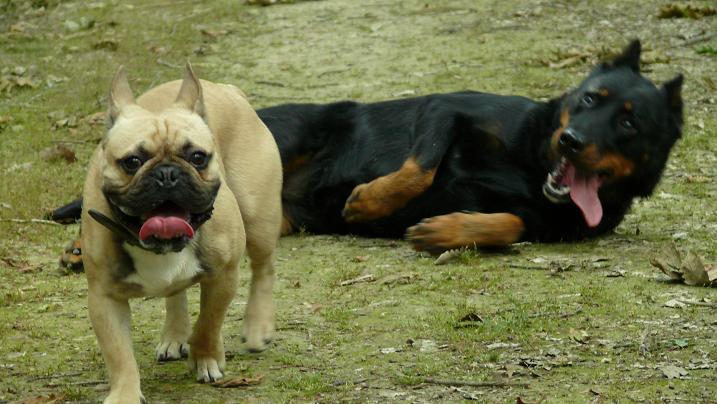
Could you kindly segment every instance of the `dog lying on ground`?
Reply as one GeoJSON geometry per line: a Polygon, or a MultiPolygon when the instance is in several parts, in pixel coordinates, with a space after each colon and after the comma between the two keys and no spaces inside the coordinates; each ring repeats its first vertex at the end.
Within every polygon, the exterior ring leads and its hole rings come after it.
{"type": "Polygon", "coordinates": [[[681,74],[659,88],[639,73],[641,45],[635,40],[614,61],[598,65],[576,90],[547,102],[538,102],[521,97],[469,92],[436,95],[370,104],[344,102],[325,105],[286,105],[260,110],[260,117],[267,123],[279,145],[285,175],[283,188],[284,234],[300,229],[315,233],[346,233],[385,237],[406,236],[416,249],[434,253],[465,246],[503,246],[522,240],[553,241],[580,239],[606,233],[619,224],[634,199],[650,195],[660,178],[672,146],[681,135],[682,115],[681,74]]]}
{"type": "Polygon", "coordinates": [[[140,379],[131,344],[129,299],[144,296],[166,297],[166,319],[156,353],[158,361],[187,357],[198,381],[209,382],[222,378],[225,359],[221,328],[238,283],[238,269],[245,247],[251,259],[252,276],[244,324],[244,336],[249,350],[261,351],[272,336],[274,317],[272,297],[274,252],[281,225],[281,170],[279,153],[272,136],[236,87],[198,80],[188,64],[185,80],[165,83],[149,91],[135,101],[123,70],[119,71],[112,84],[109,111],[111,126],[91,159],[83,194],[81,239],[88,284],[88,305],[92,324],[109,373],[111,391],[105,403],[137,403],[144,400],[140,388],[140,379]],[[185,289],[196,283],[201,284],[201,300],[199,316],[192,331],[185,289]]]}
{"type": "MultiPolygon", "coordinates": [[[[672,147],[680,136],[683,121],[682,74],[658,87],[640,73],[640,41],[632,41],[615,60],[599,64],[577,88],[545,103],[517,96],[506,96],[467,91],[368,104],[345,102],[326,104],[289,104],[257,110],[261,119],[267,124],[279,146],[284,172],[282,235],[301,229],[311,233],[333,233],[385,237],[406,237],[417,250],[435,253],[460,247],[503,246],[523,240],[552,242],[575,240],[607,233],[619,224],[635,198],[649,196],[658,183],[672,147]]],[[[55,212],[58,219],[72,217],[80,203],[76,201],[55,212]]]]}

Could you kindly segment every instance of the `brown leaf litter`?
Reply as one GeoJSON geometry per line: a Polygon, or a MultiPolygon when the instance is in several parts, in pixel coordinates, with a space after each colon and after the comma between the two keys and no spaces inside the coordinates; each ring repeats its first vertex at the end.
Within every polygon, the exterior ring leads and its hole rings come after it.
{"type": "Polygon", "coordinates": [[[40,155],[43,160],[48,162],[63,161],[67,163],[73,163],[77,161],[76,155],[74,151],[66,145],[60,143],[53,146],[47,148],[41,151],[40,155]]]}
{"type": "Polygon", "coordinates": [[[211,386],[221,388],[234,388],[247,387],[260,384],[263,378],[263,375],[259,375],[255,377],[231,377],[212,383],[211,386]]]}
{"type": "Polygon", "coordinates": [[[650,259],[651,265],[659,269],[672,280],[694,286],[717,286],[717,265],[713,264],[705,265],[699,256],[690,250],[683,257],[678,250],[675,243],[670,243],[655,257],[650,259]]]}
{"type": "Polygon", "coordinates": [[[683,18],[698,19],[710,16],[717,15],[717,8],[711,7],[701,7],[692,5],[669,3],[661,7],[658,13],[658,18],[666,19],[669,18],[683,18]]]}

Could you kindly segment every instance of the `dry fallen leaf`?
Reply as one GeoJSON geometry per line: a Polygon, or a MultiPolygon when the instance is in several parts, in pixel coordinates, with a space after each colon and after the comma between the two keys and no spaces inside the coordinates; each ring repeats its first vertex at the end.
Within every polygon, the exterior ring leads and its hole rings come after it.
{"type": "Polygon", "coordinates": [[[49,162],[57,161],[62,160],[68,163],[73,163],[77,161],[76,155],[74,151],[68,147],[62,144],[57,144],[43,150],[40,154],[42,159],[49,162]]]}
{"type": "Polygon", "coordinates": [[[41,265],[31,265],[28,261],[24,260],[20,260],[8,257],[1,257],[0,260],[6,265],[11,268],[15,269],[21,273],[32,273],[41,271],[42,267],[41,265]]]}
{"type": "Polygon", "coordinates": [[[105,111],[99,111],[86,116],[82,119],[82,120],[91,126],[95,126],[100,125],[105,123],[107,118],[107,115],[105,111]]]}
{"type": "Polygon", "coordinates": [[[30,77],[27,71],[24,67],[19,66],[7,74],[4,74],[8,71],[4,68],[0,77],[0,93],[4,93],[9,94],[17,88],[37,88],[39,84],[37,80],[32,77],[30,77]]]}
{"type": "Polygon", "coordinates": [[[439,257],[434,261],[434,265],[444,265],[449,262],[461,255],[461,253],[466,249],[452,249],[454,250],[450,250],[446,251],[439,255],[439,257]]]}
{"type": "Polygon", "coordinates": [[[711,182],[711,178],[706,176],[700,175],[688,175],[687,174],[686,179],[688,183],[704,183],[711,182]]]}
{"type": "Polygon", "coordinates": [[[275,4],[279,1],[277,0],[247,0],[247,4],[249,5],[253,5],[268,6],[274,4],[275,4]]]}
{"type": "Polygon", "coordinates": [[[683,274],[685,284],[693,286],[707,286],[710,282],[707,276],[707,272],[705,270],[705,266],[699,257],[695,253],[690,251],[684,259],[681,267],[683,274]]]}
{"type": "Polygon", "coordinates": [[[570,327],[569,334],[570,339],[581,344],[585,344],[589,341],[590,337],[590,336],[586,331],[582,330],[576,330],[570,327]]]}
{"type": "Polygon", "coordinates": [[[93,49],[97,49],[98,50],[102,49],[110,51],[116,51],[119,47],[119,43],[120,42],[115,39],[109,38],[99,40],[92,45],[93,49]]]}
{"type": "Polygon", "coordinates": [[[650,259],[651,265],[659,269],[673,280],[683,282],[688,285],[695,286],[717,286],[717,266],[713,265],[705,265],[699,256],[689,250],[683,259],[674,243],[668,243],[657,256],[650,259]]]}
{"type": "Polygon", "coordinates": [[[223,388],[231,388],[246,387],[260,384],[263,378],[263,374],[255,377],[233,377],[227,378],[210,384],[214,387],[223,388]]]}
{"type": "Polygon", "coordinates": [[[222,36],[226,35],[230,32],[227,30],[211,30],[207,28],[200,28],[200,33],[205,36],[213,39],[222,36]]]}
{"type": "Polygon", "coordinates": [[[697,19],[708,16],[717,15],[717,8],[709,7],[702,7],[690,5],[669,3],[661,7],[657,18],[686,18],[697,19]]]}
{"type": "Polygon", "coordinates": [[[23,404],[56,404],[65,402],[67,399],[66,395],[61,394],[51,393],[48,395],[44,395],[26,399],[20,402],[23,404]]]}
{"type": "Polygon", "coordinates": [[[412,281],[420,276],[419,272],[404,272],[406,273],[401,273],[387,276],[381,279],[380,283],[385,285],[400,284],[408,284],[412,282],[412,281]]]}
{"type": "Polygon", "coordinates": [[[469,312],[471,313],[466,314],[460,318],[454,326],[454,328],[466,328],[480,326],[485,320],[478,314],[474,312],[469,312]]]}
{"type": "Polygon", "coordinates": [[[665,308],[666,307],[673,308],[682,308],[686,307],[686,304],[681,301],[677,299],[672,299],[664,303],[665,308]]]}
{"type": "Polygon", "coordinates": [[[684,368],[672,365],[667,365],[660,367],[660,369],[665,377],[669,379],[678,379],[688,375],[688,371],[684,368]]]}

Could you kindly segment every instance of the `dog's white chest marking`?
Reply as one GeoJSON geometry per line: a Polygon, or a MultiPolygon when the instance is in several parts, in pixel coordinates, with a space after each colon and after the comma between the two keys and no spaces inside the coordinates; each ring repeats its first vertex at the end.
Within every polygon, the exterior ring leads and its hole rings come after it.
{"type": "Polygon", "coordinates": [[[124,282],[132,283],[140,285],[147,296],[165,296],[169,293],[190,285],[193,278],[202,272],[202,268],[196,256],[193,246],[189,245],[178,253],[156,254],[137,247],[125,244],[124,249],[129,254],[133,261],[135,272],[125,278],[124,282]]]}

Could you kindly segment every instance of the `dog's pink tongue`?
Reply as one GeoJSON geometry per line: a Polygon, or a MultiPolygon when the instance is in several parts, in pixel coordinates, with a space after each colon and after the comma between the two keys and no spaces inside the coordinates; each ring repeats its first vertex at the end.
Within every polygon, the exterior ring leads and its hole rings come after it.
{"type": "Polygon", "coordinates": [[[160,239],[170,239],[185,236],[191,239],[194,235],[194,231],[190,224],[185,220],[181,218],[173,216],[163,217],[165,216],[153,216],[146,220],[140,229],[139,236],[141,240],[145,240],[152,236],[154,236],[160,239]]]}
{"type": "Polygon", "coordinates": [[[602,182],[597,175],[587,177],[580,175],[572,164],[568,164],[563,181],[564,184],[570,186],[570,195],[572,200],[580,209],[589,227],[596,227],[600,223],[603,213],[602,206],[598,196],[598,190],[602,182]]]}

